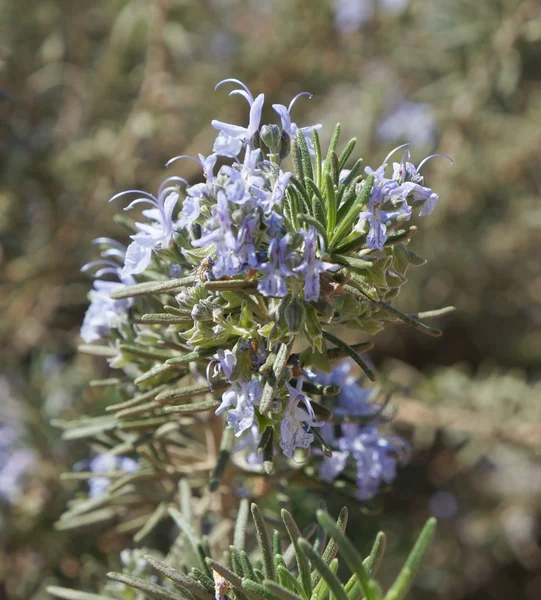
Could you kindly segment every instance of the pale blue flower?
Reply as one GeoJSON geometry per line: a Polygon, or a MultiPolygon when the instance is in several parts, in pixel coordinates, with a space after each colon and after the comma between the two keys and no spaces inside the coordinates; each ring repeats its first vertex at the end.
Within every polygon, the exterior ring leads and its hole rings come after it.
{"type": "Polygon", "coordinates": [[[432,109],[429,104],[409,101],[405,100],[398,105],[393,111],[380,122],[376,130],[377,135],[382,142],[391,142],[403,139],[410,140],[416,144],[423,146],[430,145],[434,143],[436,136],[436,121],[432,109]]]}
{"type": "Polygon", "coordinates": [[[281,437],[280,446],[285,455],[289,458],[293,458],[296,448],[308,449],[314,440],[314,435],[309,431],[311,427],[320,427],[324,424],[317,421],[309,400],[302,392],[303,377],[300,377],[295,388],[286,382],[286,387],[289,394],[289,399],[281,421],[280,430],[281,437]]]}
{"type": "Polygon", "coordinates": [[[21,430],[18,422],[10,422],[6,423],[0,423],[0,499],[10,504],[14,504],[24,492],[24,479],[32,472],[36,472],[39,465],[39,456],[33,449],[14,447],[19,441],[21,430]]]}
{"type": "Polygon", "coordinates": [[[128,299],[114,300],[109,296],[112,291],[122,286],[117,282],[111,281],[95,280],[93,289],[89,293],[90,304],[85,314],[80,334],[85,343],[91,343],[107,336],[111,329],[116,328],[126,317],[128,309],[133,303],[133,299],[128,299]]]}
{"type": "Polygon", "coordinates": [[[305,282],[304,291],[304,298],[307,302],[312,300],[317,301],[320,295],[320,274],[328,270],[337,270],[340,266],[325,262],[317,258],[317,243],[319,239],[321,253],[324,253],[324,249],[323,240],[320,234],[316,233],[314,226],[310,226],[308,231],[301,229],[300,233],[304,238],[304,253],[301,263],[293,269],[297,273],[303,273],[305,282]]]}
{"type": "Polygon", "coordinates": [[[237,156],[244,145],[249,144],[252,137],[259,129],[264,101],[264,94],[260,94],[254,99],[247,86],[237,79],[225,79],[218,83],[216,88],[227,82],[231,82],[240,85],[243,89],[236,89],[229,93],[232,95],[237,94],[244,97],[247,101],[250,107],[249,125],[244,127],[215,120],[212,121],[212,126],[220,132],[212,150],[217,154],[227,156],[237,156]]]}
{"type": "Polygon", "coordinates": [[[111,481],[106,475],[112,472],[119,472],[129,473],[138,470],[139,466],[137,462],[133,458],[119,456],[108,453],[103,453],[98,455],[89,461],[89,470],[98,475],[88,480],[90,498],[96,498],[102,495],[110,485],[111,481]]]}
{"type": "Polygon", "coordinates": [[[110,258],[124,259],[126,248],[115,240],[101,237],[94,240],[93,244],[99,244],[106,247],[100,254],[102,258],[84,265],[81,270],[85,272],[95,267],[99,267],[94,276],[98,278],[104,275],[115,275],[120,281],[107,281],[96,279],[89,294],[90,304],[85,314],[80,334],[85,343],[91,343],[104,337],[126,319],[128,310],[133,304],[133,298],[116,300],[109,297],[112,291],[126,285],[131,285],[136,282],[131,275],[123,276],[120,265],[110,258]]]}
{"type": "Polygon", "coordinates": [[[299,128],[296,123],[292,122],[291,117],[291,112],[295,103],[299,97],[306,96],[310,99],[312,98],[312,94],[305,92],[301,92],[293,98],[287,107],[285,105],[277,104],[273,104],[272,107],[281,119],[282,129],[292,140],[296,138],[297,132],[299,129],[305,138],[311,155],[314,155],[314,150],[311,138],[313,130],[319,130],[323,126],[320,124],[299,128]]]}
{"type": "Polygon", "coordinates": [[[295,253],[288,253],[288,246],[291,240],[290,234],[288,234],[281,239],[273,238],[270,243],[268,250],[268,262],[262,264],[259,268],[266,276],[258,282],[258,291],[265,296],[278,297],[283,297],[287,295],[287,286],[284,278],[289,277],[297,277],[289,264],[294,260],[299,258],[295,253]]]}
{"type": "MultiPolygon", "coordinates": [[[[378,429],[378,424],[375,420],[367,424],[345,423],[339,426],[339,432],[331,424],[326,424],[320,433],[333,450],[333,457],[325,457],[320,467],[319,475],[324,481],[332,482],[346,469],[349,462],[355,465],[359,500],[366,500],[373,497],[384,483],[390,484],[395,477],[397,465],[407,462],[409,455],[409,446],[405,440],[395,435],[385,436],[378,429]]],[[[377,417],[382,410],[371,402],[375,390],[363,386],[352,374],[352,360],[346,360],[336,365],[330,375],[316,371],[308,374],[311,379],[324,385],[339,385],[341,390],[336,399],[338,405],[332,409],[336,416],[360,417],[377,417]]]]}
{"type": "Polygon", "coordinates": [[[320,477],[328,482],[334,481],[346,467],[350,458],[356,463],[356,478],[358,489],[357,496],[359,500],[367,500],[375,496],[382,484],[390,484],[396,476],[397,464],[405,462],[409,454],[409,447],[405,441],[396,436],[386,437],[380,433],[375,422],[367,425],[345,424],[341,426],[342,434],[335,442],[338,448],[331,458],[325,458],[320,469],[320,477]]]}
{"type": "Polygon", "coordinates": [[[253,425],[255,416],[255,406],[258,405],[261,398],[262,388],[258,380],[253,379],[248,382],[238,381],[234,382],[230,388],[223,393],[221,405],[215,410],[218,416],[228,409],[226,420],[229,426],[233,428],[235,436],[239,436],[253,425]]]}
{"type": "Polygon", "coordinates": [[[174,228],[173,221],[173,212],[179,198],[176,182],[180,181],[187,183],[181,177],[172,177],[165,180],[160,187],[157,197],[140,190],[129,190],[118,194],[109,200],[112,201],[127,194],[140,194],[144,196],[131,202],[124,210],[128,210],[141,203],[150,204],[153,208],[144,210],[142,214],[149,219],[151,223],[135,223],[139,232],[130,237],[133,241],[128,247],[126,253],[124,267],[121,272],[123,276],[133,275],[142,273],[150,263],[153,251],[167,249],[171,242],[174,228]]]}

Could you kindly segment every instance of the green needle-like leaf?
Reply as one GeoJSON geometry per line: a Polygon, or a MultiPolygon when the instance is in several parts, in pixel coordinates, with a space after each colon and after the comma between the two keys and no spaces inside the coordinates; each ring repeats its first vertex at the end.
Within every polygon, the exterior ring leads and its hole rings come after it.
{"type": "Polygon", "coordinates": [[[321,576],[328,585],[330,593],[334,598],[336,600],[349,600],[342,585],[336,575],[331,570],[327,564],[317,552],[315,552],[311,545],[305,539],[300,539],[298,543],[301,551],[312,564],[313,567],[318,570],[321,576]]]}
{"type": "Polygon", "coordinates": [[[303,175],[303,179],[314,179],[311,158],[306,140],[302,131],[298,128],[296,137],[296,141],[300,152],[302,165],[303,175]]]}
{"type": "Polygon", "coordinates": [[[393,584],[385,596],[385,600],[402,600],[408,591],[418,571],[422,561],[428,550],[431,542],[433,538],[437,523],[436,519],[432,518],[427,521],[410,554],[404,566],[393,584]]]}
{"type": "Polygon", "coordinates": [[[266,580],[262,583],[273,595],[283,600],[302,600],[304,597],[298,595],[276,583],[272,581],[266,580]]]}
{"type": "Polygon", "coordinates": [[[354,203],[341,221],[339,220],[338,225],[332,237],[330,250],[334,249],[350,231],[359,214],[366,206],[370,197],[374,180],[374,176],[370,175],[366,180],[361,190],[354,203]]]}
{"type": "Polygon", "coordinates": [[[314,158],[315,168],[315,182],[320,190],[322,186],[322,160],[321,145],[317,129],[314,128],[312,131],[312,138],[315,156],[314,158]]]}
{"type": "Polygon", "coordinates": [[[335,229],[336,225],[337,211],[338,209],[337,204],[337,200],[334,183],[331,176],[328,174],[325,181],[325,192],[327,211],[327,230],[329,235],[332,235],[335,229]]]}
{"type": "Polygon", "coordinates": [[[58,598],[66,600],[115,600],[109,596],[105,596],[91,593],[84,592],[56,586],[48,586],[46,589],[47,593],[58,598]]]}
{"type": "Polygon", "coordinates": [[[110,297],[114,299],[119,299],[164,293],[173,293],[183,288],[191,286],[196,283],[196,276],[190,276],[184,278],[170,279],[166,281],[158,282],[146,282],[129,286],[123,286],[116,289],[111,292],[110,297]]]}
{"type": "Polygon", "coordinates": [[[113,580],[118,581],[141,591],[149,596],[158,600],[185,600],[184,597],[160,586],[135,577],[130,576],[120,573],[111,572],[106,575],[113,580]]]}
{"type": "Polygon", "coordinates": [[[374,577],[379,569],[386,547],[386,535],[382,532],[378,532],[369,556],[364,560],[364,564],[371,577],[374,577]]]}
{"type": "Polygon", "coordinates": [[[256,530],[257,538],[263,563],[263,571],[266,579],[276,580],[275,569],[272,551],[272,544],[268,534],[265,522],[262,514],[258,506],[254,503],[251,504],[251,511],[256,530]]]}
{"type": "Polygon", "coordinates": [[[357,575],[362,591],[367,600],[374,600],[374,596],[371,592],[369,584],[370,578],[368,573],[364,565],[361,557],[353,545],[327,513],[321,510],[317,510],[317,518],[319,523],[335,541],[344,559],[353,573],[357,575]]]}
{"type": "Polygon", "coordinates": [[[299,578],[306,597],[310,595],[312,587],[310,570],[310,566],[305,554],[299,549],[299,541],[302,536],[291,514],[286,509],[282,509],[281,516],[294,548],[299,574],[299,578]]]}
{"type": "Polygon", "coordinates": [[[237,548],[241,550],[245,549],[246,532],[249,514],[249,501],[245,498],[240,501],[236,519],[233,540],[233,545],[237,548]]]}
{"type": "Polygon", "coordinates": [[[357,142],[356,138],[352,138],[348,143],[340,155],[338,160],[339,162],[339,170],[341,171],[345,166],[355,147],[357,142]]]}
{"type": "Polygon", "coordinates": [[[358,364],[368,377],[371,381],[375,381],[375,376],[373,372],[353,349],[347,344],[332,334],[326,331],[323,331],[323,335],[326,339],[344,350],[347,354],[350,357],[358,364]]]}
{"type": "Polygon", "coordinates": [[[157,570],[183,588],[194,594],[197,597],[204,599],[213,600],[214,596],[214,593],[209,591],[206,587],[191,577],[185,575],[158,559],[150,555],[145,555],[145,560],[157,570]]]}

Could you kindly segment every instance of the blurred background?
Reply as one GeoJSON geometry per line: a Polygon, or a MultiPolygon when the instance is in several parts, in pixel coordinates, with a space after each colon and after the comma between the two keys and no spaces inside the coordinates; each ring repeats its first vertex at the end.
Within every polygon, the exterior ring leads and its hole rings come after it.
{"type": "MultiPolygon", "coordinates": [[[[404,392],[397,400],[397,428],[414,442],[415,454],[376,514],[354,513],[361,547],[381,527],[389,534],[389,551],[380,577],[388,582],[429,514],[441,519],[437,538],[411,596],[413,600],[541,599],[541,274],[539,244],[541,227],[541,8],[538,0],[121,0],[0,0],[0,317],[0,598],[46,598],[44,586],[56,583],[91,590],[104,568],[131,539],[105,530],[89,533],[53,531],[53,526],[75,487],[58,476],[89,454],[84,444],[62,442],[50,420],[102,412],[101,390],[85,388],[88,380],[107,373],[103,363],[74,354],[91,282],[78,269],[96,256],[90,241],[97,236],[125,237],[125,231],[112,219],[119,209],[106,203],[111,194],[130,188],[155,190],[165,174],[164,164],[172,155],[209,153],[214,135],[210,119],[241,123],[246,106],[212,90],[223,77],[237,77],[272,102],[284,103],[301,90],[315,95],[294,108],[301,125],[322,122],[324,142],[338,120],[346,137],[356,136],[365,164],[377,168],[391,147],[413,141],[415,162],[436,151],[453,156],[454,164],[435,159],[426,166],[427,183],[441,195],[437,210],[426,221],[410,247],[430,262],[412,273],[397,304],[408,313],[455,304],[457,312],[439,320],[443,338],[426,338],[397,324],[378,336],[373,357],[382,372],[404,392]]],[[[197,165],[184,160],[174,172],[194,181],[199,175],[197,165]]],[[[335,509],[340,498],[328,500],[335,509]]]]}

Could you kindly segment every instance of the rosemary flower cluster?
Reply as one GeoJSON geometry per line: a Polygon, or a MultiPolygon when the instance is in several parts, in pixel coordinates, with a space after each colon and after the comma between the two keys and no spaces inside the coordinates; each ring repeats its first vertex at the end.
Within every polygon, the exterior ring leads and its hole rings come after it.
{"type": "Polygon", "coordinates": [[[436,336],[439,332],[390,305],[406,280],[407,267],[425,263],[406,247],[417,229],[406,224],[416,212],[421,218],[432,213],[439,196],[423,182],[422,168],[429,157],[417,165],[411,161],[410,143],[397,147],[374,169],[350,162],[355,139],[338,154],[340,126],[336,126],[324,157],[318,133],[322,125],[299,126],[293,120],[293,108],[306,93],[299,94],[287,105],[272,105],[280,124],[261,124],[264,94],[255,97],[239,80],[227,79],[219,83],[236,85],[230,95],[239,95],[249,104],[248,126],[211,121],[218,133],[210,156],[175,156],[168,165],[187,159],[199,162],[204,181],[192,185],[176,174],[165,180],[155,194],[129,189],[110,200],[132,199],[124,211],[143,205],[142,219],[132,223],[131,243],[127,246],[105,237],[94,241],[101,249],[100,259],[83,267],[94,272],[95,280],[81,334],[88,352],[108,356],[111,366],[125,372],[119,385],[129,400],[121,404],[122,428],[133,419],[152,434],[167,423],[189,415],[204,425],[207,412],[223,419],[228,443],[228,455],[248,451],[247,464],[270,471],[276,461],[316,466],[314,478],[331,483],[353,468],[359,499],[369,499],[394,478],[397,464],[408,456],[405,441],[382,434],[377,426],[385,416],[372,389],[364,384],[375,375],[361,354],[373,345],[363,338],[398,320],[436,336]],[[351,366],[332,363],[346,357],[364,372],[363,384],[346,370],[351,366]],[[357,344],[347,345],[338,334],[345,329],[360,336],[357,344]]]}

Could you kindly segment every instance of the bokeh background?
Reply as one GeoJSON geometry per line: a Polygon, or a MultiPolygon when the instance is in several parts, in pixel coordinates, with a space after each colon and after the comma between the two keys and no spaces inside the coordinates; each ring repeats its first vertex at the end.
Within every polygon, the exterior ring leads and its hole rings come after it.
{"type": "MultiPolygon", "coordinates": [[[[541,252],[541,6],[537,0],[100,0],[0,0],[0,151],[2,174],[0,193],[0,598],[46,598],[45,585],[57,583],[91,590],[130,538],[114,531],[58,532],[52,528],[75,487],[59,475],[89,453],[84,444],[62,442],[51,421],[102,411],[101,390],[85,388],[87,381],[106,371],[101,363],[74,355],[90,282],[78,269],[95,256],[90,240],[98,236],[125,236],[107,199],[124,188],[157,189],[171,155],[209,153],[213,137],[211,118],[241,123],[246,106],[212,90],[219,79],[235,76],[280,104],[305,89],[315,96],[296,108],[301,124],[324,123],[324,141],[338,120],[346,136],[356,136],[364,162],[376,168],[391,147],[412,140],[417,160],[435,151],[449,154],[455,163],[434,159],[426,168],[430,186],[440,193],[440,203],[411,245],[429,264],[413,272],[398,305],[409,313],[454,304],[458,311],[439,320],[444,338],[426,338],[398,325],[379,335],[373,357],[381,370],[400,390],[396,427],[413,441],[416,452],[376,514],[354,513],[361,547],[379,527],[389,533],[390,546],[381,577],[388,582],[429,513],[440,518],[438,537],[410,597],[414,600],[541,599],[541,252]]],[[[197,166],[185,160],[177,172],[192,181],[198,177],[197,166]]]]}

